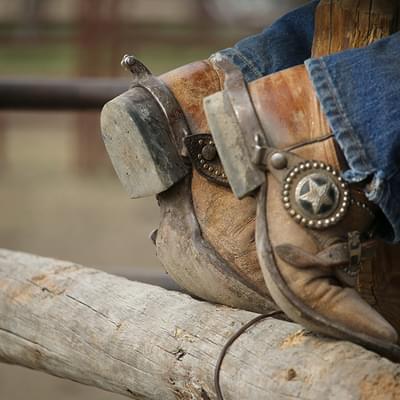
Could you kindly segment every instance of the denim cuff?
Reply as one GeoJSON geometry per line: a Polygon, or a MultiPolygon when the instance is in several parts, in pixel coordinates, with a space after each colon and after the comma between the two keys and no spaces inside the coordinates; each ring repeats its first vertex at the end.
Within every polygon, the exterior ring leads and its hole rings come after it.
{"type": "Polygon", "coordinates": [[[378,234],[384,239],[390,242],[398,242],[400,238],[400,208],[396,200],[399,190],[395,188],[400,182],[400,173],[391,175],[377,167],[376,159],[366,152],[370,141],[368,137],[364,138],[353,126],[354,112],[347,96],[343,98],[339,92],[324,58],[305,60],[305,64],[323,109],[334,134],[335,138],[341,149],[349,166],[348,170],[343,172],[343,178],[350,183],[357,183],[369,178],[373,178],[365,192],[368,199],[378,205],[386,218],[378,229],[378,234]]]}
{"type": "Polygon", "coordinates": [[[345,109],[338,94],[325,63],[324,59],[311,59],[304,62],[325,114],[334,133],[335,138],[342,150],[350,169],[344,172],[344,177],[350,182],[361,182],[375,172],[374,168],[365,152],[363,145],[356,134],[349,119],[346,114],[345,109]]]}
{"type": "Polygon", "coordinates": [[[241,70],[246,81],[246,82],[250,82],[257,79],[261,78],[263,76],[261,72],[253,62],[244,55],[241,51],[234,47],[232,47],[220,51],[217,53],[226,57],[237,67],[241,70]]]}

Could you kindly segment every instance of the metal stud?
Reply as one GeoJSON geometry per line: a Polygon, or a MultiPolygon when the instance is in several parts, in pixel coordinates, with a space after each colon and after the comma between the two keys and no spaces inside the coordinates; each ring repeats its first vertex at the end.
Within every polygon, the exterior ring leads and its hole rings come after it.
{"type": "Polygon", "coordinates": [[[201,153],[203,158],[208,161],[212,161],[217,157],[217,153],[216,149],[214,145],[209,144],[205,146],[204,146],[201,153]]]}
{"type": "Polygon", "coordinates": [[[286,168],[288,164],[288,160],[285,154],[278,152],[276,153],[274,153],[271,157],[271,163],[272,167],[276,169],[281,170],[286,168]]]}

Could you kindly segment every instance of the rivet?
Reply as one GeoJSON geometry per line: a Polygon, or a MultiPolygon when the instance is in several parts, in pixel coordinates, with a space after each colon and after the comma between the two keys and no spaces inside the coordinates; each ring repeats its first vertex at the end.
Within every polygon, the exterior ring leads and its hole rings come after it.
{"type": "Polygon", "coordinates": [[[289,197],[284,197],[283,201],[286,203],[288,203],[290,201],[289,197]]]}
{"type": "Polygon", "coordinates": [[[319,164],[315,162],[313,162],[313,168],[316,168],[316,170],[319,166],[319,164]]]}
{"type": "Polygon", "coordinates": [[[291,216],[295,216],[296,214],[295,210],[291,209],[289,212],[291,216]]]}
{"type": "Polygon", "coordinates": [[[208,169],[209,167],[209,165],[208,164],[204,164],[203,167],[204,169],[208,169]]]}
{"type": "Polygon", "coordinates": [[[202,166],[205,162],[205,160],[201,159],[200,162],[200,163],[202,166]]]}
{"type": "Polygon", "coordinates": [[[301,221],[302,220],[302,216],[298,214],[295,216],[296,221],[301,221]]]}
{"type": "Polygon", "coordinates": [[[208,161],[211,161],[215,159],[217,155],[217,152],[215,146],[214,146],[210,144],[204,146],[201,153],[203,158],[208,161]]]}
{"type": "Polygon", "coordinates": [[[315,222],[313,221],[309,221],[308,224],[309,227],[313,227],[315,224],[315,222]]]}
{"type": "Polygon", "coordinates": [[[285,203],[284,205],[285,209],[290,209],[291,206],[290,203],[285,203]]]}
{"type": "Polygon", "coordinates": [[[287,167],[288,163],[287,157],[282,153],[278,152],[276,153],[274,153],[271,157],[271,163],[272,167],[276,169],[281,170],[287,167]]]}
{"type": "Polygon", "coordinates": [[[289,191],[284,191],[283,194],[283,196],[288,197],[290,193],[289,191]]]}
{"type": "Polygon", "coordinates": [[[214,168],[213,167],[209,167],[208,171],[209,169],[209,172],[213,172],[214,170],[214,168]]]}
{"type": "Polygon", "coordinates": [[[202,155],[201,154],[197,154],[199,155],[197,156],[200,161],[202,159],[202,155]]]}
{"type": "Polygon", "coordinates": [[[216,170],[215,173],[216,176],[219,176],[220,174],[219,170],[216,170]]]}
{"type": "Polygon", "coordinates": [[[199,145],[203,145],[204,143],[204,141],[202,140],[200,140],[198,141],[199,145]]]}

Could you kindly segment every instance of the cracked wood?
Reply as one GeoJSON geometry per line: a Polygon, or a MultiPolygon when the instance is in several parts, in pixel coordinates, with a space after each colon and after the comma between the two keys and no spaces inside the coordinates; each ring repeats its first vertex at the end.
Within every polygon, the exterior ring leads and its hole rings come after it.
{"type": "MultiPolygon", "coordinates": [[[[66,262],[3,250],[0,253],[0,361],[17,364],[137,399],[156,400],[188,399],[199,400],[214,400],[213,374],[218,355],[228,338],[244,324],[253,318],[256,314],[197,301],[186,295],[131,281],[66,262]]],[[[285,399],[392,399],[400,397],[400,367],[355,345],[314,336],[304,331],[296,324],[270,319],[259,323],[238,339],[229,351],[222,366],[221,385],[226,400],[285,399]]]]}

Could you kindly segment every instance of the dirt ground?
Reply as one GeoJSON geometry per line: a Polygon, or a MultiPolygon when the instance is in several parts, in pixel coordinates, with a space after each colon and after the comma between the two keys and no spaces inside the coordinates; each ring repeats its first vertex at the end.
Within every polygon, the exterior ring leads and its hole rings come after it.
{"type": "MultiPolygon", "coordinates": [[[[75,145],[73,131],[76,117],[65,114],[20,113],[0,115],[4,123],[3,129],[6,133],[6,160],[1,163],[0,186],[1,221],[0,226],[0,247],[73,261],[110,272],[132,271],[136,268],[148,271],[163,271],[156,257],[153,245],[148,238],[148,233],[158,225],[158,208],[155,199],[130,200],[124,192],[112,170],[105,168],[86,174],[79,174],[75,167],[75,145]]],[[[18,367],[0,364],[0,400],[72,400],[114,400],[122,397],[18,367]]]]}

